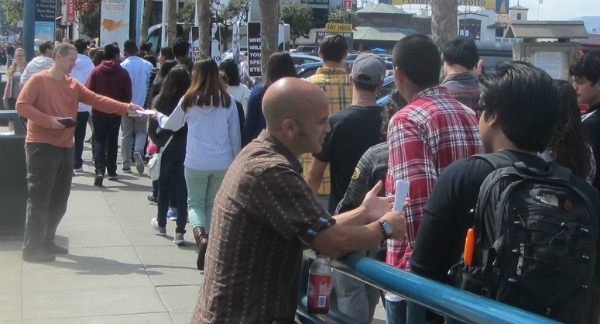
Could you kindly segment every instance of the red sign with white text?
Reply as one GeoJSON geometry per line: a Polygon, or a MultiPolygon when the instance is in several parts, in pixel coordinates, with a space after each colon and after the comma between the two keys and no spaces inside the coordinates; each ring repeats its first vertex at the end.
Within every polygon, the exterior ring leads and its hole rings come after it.
{"type": "Polygon", "coordinates": [[[66,11],[67,13],[66,18],[66,22],[69,23],[75,23],[76,21],[76,12],[74,8],[74,4],[73,1],[75,0],[66,0],[66,11]]]}
{"type": "Polygon", "coordinates": [[[352,0],[344,0],[344,8],[347,9],[352,9],[352,0]]]}

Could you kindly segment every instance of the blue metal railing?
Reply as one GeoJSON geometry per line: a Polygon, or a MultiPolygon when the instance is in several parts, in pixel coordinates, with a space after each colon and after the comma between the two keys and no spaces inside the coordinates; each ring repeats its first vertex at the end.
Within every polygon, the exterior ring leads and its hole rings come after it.
{"type": "MultiPolygon", "coordinates": [[[[508,305],[483,297],[475,295],[447,285],[418,276],[409,272],[398,269],[373,259],[356,254],[352,254],[338,261],[332,259],[331,266],[337,270],[382,289],[402,296],[408,301],[407,318],[407,323],[425,323],[425,310],[429,309],[444,316],[446,323],[503,323],[510,324],[515,323],[526,324],[559,323],[554,321],[508,305]]],[[[308,278],[308,270],[314,257],[311,253],[305,253],[300,284],[299,301],[297,316],[304,323],[323,323],[327,318],[321,315],[317,316],[306,313],[305,300],[308,278]]],[[[345,323],[351,323],[355,322],[334,310],[329,311],[336,322],[345,323]]]]}

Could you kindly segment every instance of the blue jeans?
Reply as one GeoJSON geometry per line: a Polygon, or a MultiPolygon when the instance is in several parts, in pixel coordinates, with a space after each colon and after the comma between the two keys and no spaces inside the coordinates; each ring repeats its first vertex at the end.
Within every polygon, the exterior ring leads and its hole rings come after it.
{"type": "Polygon", "coordinates": [[[407,312],[407,304],[406,300],[399,301],[395,302],[386,300],[386,318],[387,316],[386,323],[389,324],[407,324],[406,318],[407,312]]]}
{"type": "Polygon", "coordinates": [[[107,169],[109,174],[116,173],[117,167],[118,143],[121,120],[121,116],[95,116],[92,118],[94,127],[93,138],[93,152],[95,161],[95,170],[96,174],[104,174],[107,169]]]}
{"type": "Polygon", "coordinates": [[[77,114],[77,125],[75,130],[74,141],[74,154],[73,159],[74,169],[82,168],[83,164],[82,153],[83,155],[83,149],[86,133],[87,126],[87,122],[89,117],[89,112],[83,111],[79,111],[77,114]]]}
{"type": "Polygon", "coordinates": [[[121,149],[121,153],[123,161],[123,168],[129,168],[131,164],[132,145],[134,152],[139,152],[143,157],[147,135],[147,119],[144,117],[137,117],[123,116],[121,123],[122,128],[121,149]],[[135,135],[135,141],[133,146],[132,144],[132,138],[134,133],[135,135]]]}
{"type": "Polygon", "coordinates": [[[203,171],[195,170],[185,167],[185,175],[188,191],[188,213],[191,227],[194,228],[200,226],[204,227],[208,235],[212,218],[212,210],[215,197],[227,170],[219,170],[203,171]]]}

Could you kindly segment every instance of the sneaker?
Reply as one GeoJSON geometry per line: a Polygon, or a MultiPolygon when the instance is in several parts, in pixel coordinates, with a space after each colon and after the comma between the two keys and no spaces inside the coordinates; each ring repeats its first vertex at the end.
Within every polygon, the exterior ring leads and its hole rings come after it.
{"type": "Polygon", "coordinates": [[[179,246],[183,245],[185,244],[184,235],[183,233],[175,233],[174,240],[173,238],[173,243],[179,246]]]}
{"type": "Polygon", "coordinates": [[[83,167],[79,167],[81,168],[74,168],[74,171],[77,172],[84,172],[83,167]]]}
{"type": "Polygon", "coordinates": [[[111,180],[116,180],[118,177],[117,173],[115,172],[108,172],[108,179],[111,180]]]}
{"type": "Polygon", "coordinates": [[[148,201],[153,204],[157,204],[157,197],[153,195],[148,195],[147,198],[148,201]]]}
{"type": "Polygon", "coordinates": [[[41,262],[50,262],[55,261],[56,257],[52,254],[43,251],[29,252],[25,250],[24,250],[22,254],[22,260],[28,262],[40,263],[41,262]]]}
{"type": "Polygon", "coordinates": [[[160,227],[156,218],[153,218],[151,221],[151,226],[156,230],[157,234],[157,235],[164,236],[166,235],[166,227],[160,227]]]}
{"type": "Polygon", "coordinates": [[[63,247],[59,246],[53,242],[49,244],[48,244],[43,248],[44,252],[46,252],[50,254],[68,254],[68,248],[63,247]]]}
{"type": "Polygon", "coordinates": [[[123,167],[122,170],[124,173],[132,173],[132,171],[130,167],[123,167]]]}
{"type": "Polygon", "coordinates": [[[167,213],[167,220],[174,221],[176,221],[178,216],[177,217],[177,212],[176,212],[169,210],[167,213]]]}
{"type": "Polygon", "coordinates": [[[101,187],[103,186],[103,181],[104,175],[100,173],[97,173],[95,177],[94,184],[94,186],[101,187]]]}
{"type": "Polygon", "coordinates": [[[134,155],[134,157],[136,165],[136,169],[137,171],[140,175],[144,173],[144,167],[145,169],[144,162],[140,153],[139,152],[135,152],[134,155]]]}

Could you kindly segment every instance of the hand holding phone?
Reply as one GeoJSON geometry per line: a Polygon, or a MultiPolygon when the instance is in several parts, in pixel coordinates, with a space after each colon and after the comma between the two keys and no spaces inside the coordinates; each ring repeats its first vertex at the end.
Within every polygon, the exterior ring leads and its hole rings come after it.
{"type": "Polygon", "coordinates": [[[408,192],[410,184],[410,182],[402,180],[397,180],[396,183],[396,193],[395,197],[393,210],[396,211],[402,211],[404,206],[405,201],[408,196],[408,192]]]}
{"type": "Polygon", "coordinates": [[[58,118],[58,122],[65,126],[65,128],[68,128],[77,126],[77,121],[70,117],[65,117],[63,118],[58,118]]]}

